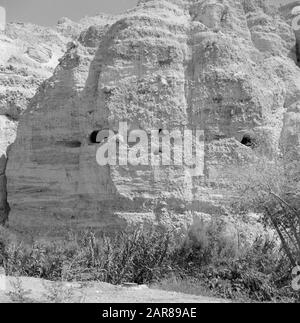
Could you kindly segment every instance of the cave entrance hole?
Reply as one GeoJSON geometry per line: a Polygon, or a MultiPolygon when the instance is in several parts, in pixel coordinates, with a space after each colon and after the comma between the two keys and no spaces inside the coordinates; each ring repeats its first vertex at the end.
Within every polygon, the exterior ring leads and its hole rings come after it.
{"type": "Polygon", "coordinates": [[[99,144],[108,139],[109,137],[109,130],[105,129],[101,130],[98,130],[94,131],[90,134],[89,139],[90,144],[99,144]]]}
{"type": "Polygon", "coordinates": [[[249,135],[244,135],[241,142],[242,145],[252,148],[255,148],[256,146],[256,140],[252,137],[249,135]]]}

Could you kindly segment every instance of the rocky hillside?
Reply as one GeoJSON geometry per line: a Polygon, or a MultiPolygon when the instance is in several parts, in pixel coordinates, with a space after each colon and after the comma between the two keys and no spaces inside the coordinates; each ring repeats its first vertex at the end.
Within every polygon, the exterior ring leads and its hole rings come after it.
{"type": "Polygon", "coordinates": [[[5,173],[7,149],[10,144],[14,142],[19,118],[27,107],[30,100],[34,95],[37,89],[43,81],[51,76],[55,67],[57,66],[59,58],[64,54],[66,45],[69,40],[53,30],[48,28],[44,28],[28,24],[17,24],[13,23],[7,25],[5,32],[0,33],[0,45],[1,49],[0,58],[0,130],[1,139],[0,141],[1,157],[2,162],[1,165],[0,189],[1,201],[0,216],[1,222],[6,218],[9,208],[6,202],[6,180],[5,173]]]}
{"type": "Polygon", "coordinates": [[[51,77],[60,60],[69,47],[73,47],[78,38],[84,43],[89,41],[88,37],[95,30],[100,32],[107,25],[112,23],[112,17],[105,15],[99,15],[94,17],[86,17],[77,23],[65,18],[60,19],[56,27],[52,28],[43,27],[30,24],[18,23],[13,23],[7,24],[5,31],[0,33],[0,46],[1,50],[0,57],[0,132],[1,138],[0,143],[1,157],[2,155],[0,187],[2,202],[3,206],[0,209],[0,219],[5,218],[8,210],[8,206],[5,202],[6,198],[6,179],[4,175],[6,160],[7,149],[15,139],[19,118],[27,108],[30,101],[35,94],[39,86],[47,79],[51,77]]]}
{"type": "Polygon", "coordinates": [[[6,31],[0,34],[0,44],[1,48],[0,63],[0,113],[9,117],[14,120],[18,120],[19,117],[26,108],[30,100],[34,95],[38,87],[46,79],[51,77],[61,58],[67,50],[67,45],[72,46],[71,40],[77,40],[80,36],[83,42],[87,42],[86,36],[90,27],[99,28],[103,28],[112,21],[113,17],[102,15],[83,19],[78,24],[66,18],[61,18],[55,29],[22,23],[11,23],[6,26],[6,31]]]}
{"type": "MultiPolygon", "coordinates": [[[[224,167],[247,164],[254,154],[274,159],[280,153],[287,157],[299,153],[300,70],[297,64],[297,42],[288,17],[284,13],[264,5],[264,1],[254,0],[193,1],[189,0],[143,0],[133,9],[104,26],[97,24],[81,33],[78,42],[72,44],[51,77],[39,89],[21,118],[16,141],[11,150],[7,167],[8,187],[8,199],[11,209],[11,221],[28,227],[53,225],[54,219],[58,224],[69,221],[78,225],[100,226],[112,230],[133,222],[147,222],[179,227],[213,216],[227,216],[226,203],[231,190],[220,180],[224,167]],[[153,129],[203,129],[205,134],[205,171],[202,176],[194,177],[187,166],[122,166],[100,167],[95,160],[97,146],[92,139],[92,133],[109,128],[117,132],[119,121],[127,121],[130,130],[143,129],[149,133],[153,129]],[[260,142],[254,151],[250,146],[251,142],[260,142]]],[[[36,53],[33,49],[30,55],[43,62],[49,56],[46,51],[36,53]]]]}

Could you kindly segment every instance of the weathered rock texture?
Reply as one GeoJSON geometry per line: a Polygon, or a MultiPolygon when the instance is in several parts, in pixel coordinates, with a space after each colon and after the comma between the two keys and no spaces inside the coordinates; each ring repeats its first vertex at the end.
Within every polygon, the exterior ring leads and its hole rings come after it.
{"type": "Polygon", "coordinates": [[[299,110],[296,106],[300,99],[300,70],[296,64],[296,37],[287,20],[258,1],[227,0],[219,1],[150,0],[140,2],[138,6],[104,28],[92,27],[81,35],[79,43],[70,47],[51,78],[42,85],[21,119],[17,139],[10,152],[7,170],[8,182],[8,197],[11,208],[11,220],[28,226],[53,224],[53,219],[72,220],[78,225],[98,225],[108,230],[118,228],[128,222],[148,222],[174,226],[190,224],[207,215],[226,215],[226,202],[230,193],[227,186],[222,184],[220,177],[223,167],[235,163],[247,163],[253,154],[262,154],[271,159],[281,152],[280,144],[294,138],[299,150],[299,110]],[[205,133],[205,175],[200,177],[191,177],[187,167],[118,166],[100,167],[96,162],[96,148],[89,140],[91,132],[108,128],[117,130],[119,121],[127,121],[132,129],[174,129],[183,127],[203,129],[205,133]],[[260,143],[255,152],[241,143],[244,137],[260,143]]]}
{"type": "MultiPolygon", "coordinates": [[[[280,8],[280,13],[283,18],[291,25],[293,20],[299,24],[300,24],[300,20],[299,15],[300,10],[296,10],[294,9],[299,8],[300,8],[300,0],[291,2],[280,8]],[[295,15],[295,14],[296,11],[299,13],[295,15]]],[[[296,29],[298,30],[294,30],[296,39],[295,53],[296,57],[297,64],[300,66],[300,28],[296,29]]]]}
{"type": "Polygon", "coordinates": [[[45,79],[49,78],[52,74],[54,69],[58,63],[58,59],[65,53],[65,46],[68,40],[49,28],[43,28],[28,24],[7,24],[5,30],[0,35],[0,146],[1,166],[0,173],[0,222],[3,223],[7,217],[9,209],[6,200],[6,182],[5,171],[7,148],[15,139],[18,121],[20,116],[26,108],[30,100],[34,95],[37,89],[45,79]]]}
{"type": "Polygon", "coordinates": [[[0,111],[1,115],[6,115],[12,119],[17,120],[22,112],[27,108],[29,101],[34,95],[37,89],[45,79],[50,78],[67,48],[73,45],[72,40],[76,40],[80,37],[80,42],[88,42],[89,29],[95,24],[100,31],[114,19],[109,16],[102,15],[83,19],[77,23],[63,17],[58,23],[57,27],[53,28],[47,28],[29,24],[19,23],[13,23],[7,24],[4,32],[0,33],[0,44],[1,48],[0,59],[0,111]]]}
{"type": "MultiPolygon", "coordinates": [[[[101,15],[89,18],[85,18],[78,23],[73,22],[67,19],[61,19],[56,28],[49,28],[41,27],[29,24],[17,23],[11,23],[6,25],[4,30],[0,34],[0,157],[6,159],[7,148],[15,139],[18,122],[19,118],[26,109],[30,101],[36,92],[37,88],[42,84],[44,80],[52,76],[55,68],[66,51],[67,46],[73,46],[72,40],[76,39],[92,25],[97,23],[97,25],[104,26],[112,19],[108,16],[101,15]]],[[[3,222],[7,216],[7,211],[6,194],[5,163],[1,164],[1,173],[0,190],[3,194],[0,193],[0,222],[3,222]]]]}

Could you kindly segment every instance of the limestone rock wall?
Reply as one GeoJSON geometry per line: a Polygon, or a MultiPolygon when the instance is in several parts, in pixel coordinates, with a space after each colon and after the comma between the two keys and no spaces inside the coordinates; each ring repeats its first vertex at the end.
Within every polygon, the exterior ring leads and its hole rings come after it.
{"type": "MultiPolygon", "coordinates": [[[[68,46],[72,46],[72,41],[77,39],[83,33],[93,24],[97,24],[98,28],[103,27],[110,22],[110,18],[102,15],[83,19],[78,24],[69,20],[61,19],[56,27],[50,28],[42,27],[30,24],[18,23],[10,23],[6,24],[0,34],[0,154],[1,158],[6,158],[8,147],[14,142],[18,125],[19,118],[27,108],[30,101],[43,81],[51,77],[61,58],[67,50],[68,46]]],[[[0,200],[6,201],[6,181],[1,180],[0,187],[0,200]]],[[[0,218],[6,218],[7,214],[1,212],[6,209],[6,202],[2,209],[2,203],[0,201],[0,218]]],[[[5,172],[5,168],[1,168],[1,177],[5,172]]]]}
{"type": "Polygon", "coordinates": [[[300,99],[300,71],[295,62],[296,37],[287,21],[275,12],[262,5],[260,1],[246,1],[226,0],[222,1],[144,0],[136,7],[103,28],[90,27],[80,35],[78,44],[70,47],[51,78],[44,83],[21,118],[17,139],[11,149],[7,168],[8,184],[8,199],[11,206],[11,220],[29,226],[35,224],[46,225],[55,221],[68,221],[81,225],[99,226],[108,230],[119,228],[129,222],[148,222],[177,227],[193,223],[196,214],[226,215],[226,202],[231,192],[220,180],[223,167],[235,163],[246,164],[253,154],[262,154],[271,159],[281,152],[280,143],[288,135],[284,130],[286,125],[294,123],[289,116],[290,110],[300,99]],[[91,143],[89,137],[92,132],[108,128],[117,131],[119,121],[127,121],[131,129],[180,129],[185,127],[203,129],[205,133],[205,176],[192,177],[187,167],[121,166],[101,167],[96,162],[96,146],[91,143]],[[260,143],[255,152],[241,143],[246,136],[260,143]]]}
{"type": "Polygon", "coordinates": [[[0,222],[2,222],[7,218],[6,185],[5,169],[7,153],[7,149],[15,140],[19,117],[23,113],[34,94],[43,81],[51,76],[55,67],[58,63],[58,59],[63,55],[68,39],[62,37],[51,29],[43,28],[28,24],[19,24],[10,23],[5,26],[5,30],[0,33],[0,156],[5,162],[1,168],[0,193],[0,222]]]}

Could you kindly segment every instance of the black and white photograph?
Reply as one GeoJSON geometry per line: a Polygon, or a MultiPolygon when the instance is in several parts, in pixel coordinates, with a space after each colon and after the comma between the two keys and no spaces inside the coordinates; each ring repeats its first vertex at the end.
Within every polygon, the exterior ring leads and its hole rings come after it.
{"type": "MultiPolygon", "coordinates": [[[[115,321],[201,319],[208,304],[300,303],[300,0],[0,0],[0,304],[80,304],[68,312],[75,319],[82,315],[84,306],[92,305],[83,317],[86,322],[115,321]]],[[[19,314],[10,308],[9,315],[19,314]]],[[[26,312],[18,312],[25,320],[26,312]]],[[[55,315],[49,310],[43,315],[55,315]]],[[[210,307],[210,318],[215,314],[210,307]]]]}

